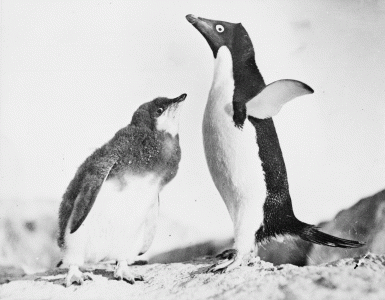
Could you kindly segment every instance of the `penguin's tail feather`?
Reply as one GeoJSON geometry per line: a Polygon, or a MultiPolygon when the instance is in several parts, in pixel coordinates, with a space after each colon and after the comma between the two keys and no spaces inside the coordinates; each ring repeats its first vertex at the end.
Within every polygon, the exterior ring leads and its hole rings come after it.
{"type": "Polygon", "coordinates": [[[301,239],[314,243],[332,247],[349,248],[358,248],[366,244],[361,242],[345,239],[339,238],[322,232],[318,230],[316,226],[306,224],[303,228],[298,234],[301,239]]]}

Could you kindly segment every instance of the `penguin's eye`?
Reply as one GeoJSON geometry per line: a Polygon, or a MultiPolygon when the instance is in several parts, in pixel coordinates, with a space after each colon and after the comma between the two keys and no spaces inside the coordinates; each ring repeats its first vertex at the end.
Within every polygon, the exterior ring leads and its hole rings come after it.
{"type": "Polygon", "coordinates": [[[216,30],[220,33],[222,33],[224,31],[224,27],[222,25],[218,24],[217,26],[216,24],[216,30]]]}
{"type": "Polygon", "coordinates": [[[164,109],[162,108],[158,108],[156,112],[158,114],[156,115],[161,115],[163,113],[164,109]]]}

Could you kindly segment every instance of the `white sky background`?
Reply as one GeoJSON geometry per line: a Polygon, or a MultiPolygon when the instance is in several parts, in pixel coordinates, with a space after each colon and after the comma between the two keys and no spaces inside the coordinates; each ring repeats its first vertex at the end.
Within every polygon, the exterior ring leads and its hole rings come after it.
{"type": "Polygon", "coordinates": [[[186,14],[192,13],[202,17],[242,23],[253,40],[257,63],[267,83],[284,78],[301,80],[314,88],[315,93],[288,103],[274,119],[288,171],[291,194],[296,215],[303,221],[314,223],[333,217],[340,209],[348,207],[361,198],[385,188],[385,1],[316,0],[290,1],[113,1],[36,1],[2,0],[1,4],[0,151],[0,200],[19,199],[31,202],[31,211],[41,209],[32,204],[38,199],[49,198],[60,200],[69,182],[84,159],[113,136],[117,130],[127,125],[138,106],[158,96],[175,97],[183,93],[189,94],[183,108],[180,130],[182,159],[177,177],[167,186],[161,196],[161,211],[201,229],[207,238],[229,236],[232,232],[232,225],[225,206],[213,184],[204,159],[201,129],[203,114],[213,75],[213,56],[207,42],[185,18],[186,14]]]}

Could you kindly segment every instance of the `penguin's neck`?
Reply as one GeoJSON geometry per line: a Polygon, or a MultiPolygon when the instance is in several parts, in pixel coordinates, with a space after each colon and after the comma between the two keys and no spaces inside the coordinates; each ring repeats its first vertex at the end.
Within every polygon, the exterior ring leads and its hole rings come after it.
{"type": "Polygon", "coordinates": [[[250,116],[248,118],[256,130],[257,142],[259,149],[259,155],[262,163],[262,167],[264,172],[267,192],[268,195],[289,196],[289,190],[286,167],[275,128],[274,123],[272,118],[264,119],[257,119],[250,116]]]}
{"type": "Polygon", "coordinates": [[[266,86],[262,76],[255,62],[254,51],[241,55],[238,57],[225,46],[222,46],[218,51],[215,59],[213,85],[216,86],[220,85],[232,78],[234,82],[234,90],[233,101],[242,102],[244,106],[246,102],[255,96],[266,86]]]}
{"type": "MultiPolygon", "coordinates": [[[[217,56],[214,62],[214,74],[213,81],[211,89],[214,90],[222,90],[229,85],[231,85],[233,89],[234,87],[233,72],[233,68],[232,59],[230,51],[227,47],[221,47],[218,51],[217,56]]],[[[218,100],[224,97],[214,97],[218,100]]],[[[232,101],[232,99],[226,99],[226,101],[232,101]]]]}

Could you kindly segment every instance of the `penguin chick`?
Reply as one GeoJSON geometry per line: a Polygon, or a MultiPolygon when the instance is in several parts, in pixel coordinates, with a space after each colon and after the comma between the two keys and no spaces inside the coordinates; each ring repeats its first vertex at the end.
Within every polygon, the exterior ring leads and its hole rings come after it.
{"type": "Polygon", "coordinates": [[[256,253],[258,244],[274,237],[286,235],[294,235],[311,242],[334,247],[360,247],[362,243],[338,238],[318,231],[315,226],[301,222],[294,216],[289,190],[286,168],[272,117],[279,112],[283,104],[299,96],[314,93],[309,86],[299,81],[286,79],[274,82],[266,86],[262,76],[255,62],[254,48],[247,32],[241,24],[213,20],[187,15],[187,20],[204,36],[212,51],[215,59],[214,76],[203,119],[203,137],[206,160],[213,180],[226,205],[234,225],[234,249],[227,250],[218,256],[224,260],[211,267],[208,271],[217,272],[224,272],[239,266],[256,253]]]}
{"type": "Polygon", "coordinates": [[[175,177],[181,157],[179,142],[178,127],[181,103],[187,95],[183,94],[174,99],[160,97],[141,105],[134,113],[130,124],[117,132],[113,138],[87,158],[78,170],[63,196],[59,211],[59,231],[58,242],[63,254],[62,263],[70,267],[64,284],[69,287],[74,281],[80,284],[87,279],[92,279],[89,275],[82,273],[78,268],[86,262],[98,262],[102,260],[117,260],[117,265],[114,275],[115,279],[122,279],[132,284],[137,280],[143,280],[142,277],[131,273],[127,265],[133,263],[136,256],[146,253],[154,238],[159,208],[159,192],[175,177]]]}

